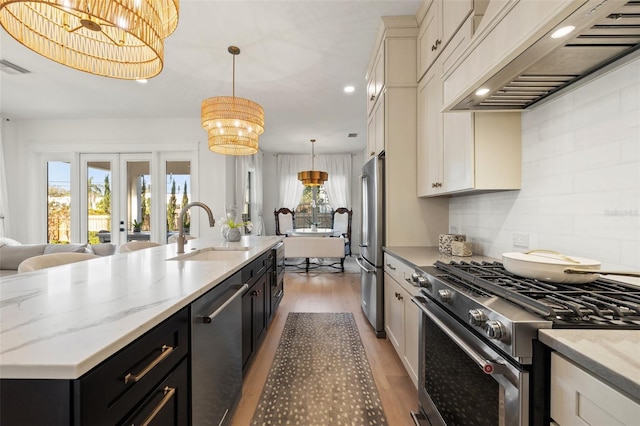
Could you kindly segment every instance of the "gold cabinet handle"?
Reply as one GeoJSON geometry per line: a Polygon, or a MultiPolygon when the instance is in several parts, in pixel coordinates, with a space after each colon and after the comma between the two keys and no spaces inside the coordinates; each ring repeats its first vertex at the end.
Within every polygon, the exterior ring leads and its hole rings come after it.
{"type": "Polygon", "coordinates": [[[166,386],[163,390],[164,396],[160,402],[149,415],[140,426],[148,426],[169,401],[170,401],[175,394],[176,389],[166,386]]]}
{"type": "Polygon", "coordinates": [[[145,367],[141,372],[137,374],[129,373],[125,376],[124,383],[127,384],[130,382],[137,382],[143,378],[146,375],[161,362],[169,356],[174,349],[173,347],[167,345],[163,345],[161,349],[161,354],[145,367]]]}

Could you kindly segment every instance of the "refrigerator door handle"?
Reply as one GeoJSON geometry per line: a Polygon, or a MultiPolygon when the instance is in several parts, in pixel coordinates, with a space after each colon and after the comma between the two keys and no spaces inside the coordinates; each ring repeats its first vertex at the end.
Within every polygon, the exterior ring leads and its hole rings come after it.
{"type": "Polygon", "coordinates": [[[367,273],[371,273],[375,272],[375,268],[373,269],[369,269],[359,260],[362,259],[363,261],[365,260],[360,257],[356,257],[356,262],[363,271],[367,273]]]}

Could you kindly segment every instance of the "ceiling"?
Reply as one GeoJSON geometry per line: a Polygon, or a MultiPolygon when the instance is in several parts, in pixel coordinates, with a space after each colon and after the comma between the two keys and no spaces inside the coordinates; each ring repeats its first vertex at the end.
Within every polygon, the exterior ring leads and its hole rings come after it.
{"type": "MultiPolygon", "coordinates": [[[[230,96],[232,91],[232,55],[226,50],[229,45],[237,45],[242,51],[236,58],[236,95],[260,103],[265,111],[265,133],[259,138],[262,151],[281,153],[310,153],[310,139],[316,139],[316,154],[358,152],[366,147],[366,68],[379,29],[381,16],[415,15],[422,1],[378,0],[341,1],[337,0],[239,1],[181,0],[178,29],[165,41],[164,70],[146,84],[91,75],[61,65],[32,52],[15,41],[4,30],[0,30],[0,57],[30,71],[29,75],[0,72],[0,115],[13,120],[31,119],[144,118],[200,118],[200,106],[203,99],[214,96],[230,96]],[[343,88],[348,85],[356,87],[352,94],[344,93],[343,88]],[[357,137],[349,138],[348,133],[357,133],[357,137]]],[[[203,141],[207,133],[202,129],[203,141]]]]}

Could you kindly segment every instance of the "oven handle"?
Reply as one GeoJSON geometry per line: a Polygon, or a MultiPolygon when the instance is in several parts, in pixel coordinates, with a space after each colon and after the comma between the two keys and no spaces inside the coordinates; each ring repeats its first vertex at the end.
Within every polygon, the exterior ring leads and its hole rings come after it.
{"type": "Polygon", "coordinates": [[[478,353],[461,339],[432,313],[425,307],[427,301],[424,297],[416,296],[411,298],[411,301],[419,307],[421,311],[443,331],[458,346],[481,368],[484,373],[492,375],[504,375],[507,371],[506,366],[502,363],[485,359],[482,355],[478,353]]]}

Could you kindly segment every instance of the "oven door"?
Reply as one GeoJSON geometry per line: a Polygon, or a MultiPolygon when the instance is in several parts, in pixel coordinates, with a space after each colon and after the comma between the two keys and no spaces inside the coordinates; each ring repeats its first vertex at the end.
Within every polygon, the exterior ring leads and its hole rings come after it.
{"type": "Polygon", "coordinates": [[[419,296],[411,299],[421,310],[419,358],[419,402],[423,415],[427,417],[432,426],[451,425],[496,426],[527,426],[529,422],[529,373],[521,367],[510,363],[481,338],[449,314],[435,302],[428,298],[419,296]]]}

